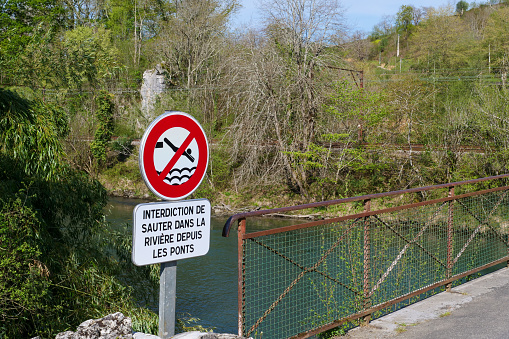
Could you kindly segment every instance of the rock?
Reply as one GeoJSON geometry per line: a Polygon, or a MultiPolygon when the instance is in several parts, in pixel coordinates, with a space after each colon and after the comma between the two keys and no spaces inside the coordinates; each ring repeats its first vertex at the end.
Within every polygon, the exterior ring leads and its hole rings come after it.
{"type": "Polygon", "coordinates": [[[209,332],[205,332],[194,331],[190,332],[186,332],[178,334],[170,338],[175,339],[244,339],[246,338],[242,337],[232,334],[221,334],[209,332]]]}
{"type": "Polygon", "coordinates": [[[99,339],[97,338],[106,339],[132,339],[132,335],[131,322],[130,318],[125,317],[122,313],[118,312],[117,313],[111,314],[103,318],[99,319],[88,320],[79,325],[75,333],[70,331],[58,334],[55,339],[99,339]]]}
{"type": "MultiPolygon", "coordinates": [[[[161,339],[157,336],[138,332],[132,334],[131,319],[126,317],[122,313],[118,312],[99,319],[87,320],[78,326],[76,332],[69,331],[58,334],[55,339],[161,339]]],[[[218,334],[210,332],[191,331],[178,334],[172,337],[172,339],[246,339],[233,334],[218,334]]],[[[41,339],[37,337],[31,339],[41,339]]]]}
{"type": "MultiPolygon", "coordinates": [[[[208,333],[204,335],[199,339],[245,339],[247,338],[239,336],[232,334],[220,334],[212,333],[208,333]]],[[[249,338],[247,339],[251,339],[253,338],[249,338]]]]}
{"type": "Polygon", "coordinates": [[[133,335],[133,339],[160,339],[160,337],[154,335],[142,333],[140,332],[135,332],[133,335]]]}
{"type": "Polygon", "coordinates": [[[153,110],[154,106],[158,96],[165,91],[166,87],[165,80],[165,72],[161,65],[157,65],[155,70],[148,70],[144,72],[143,77],[143,81],[140,92],[142,99],[141,108],[143,113],[146,117],[150,117],[153,110]]]}
{"type": "Polygon", "coordinates": [[[201,337],[202,333],[198,331],[192,331],[188,332],[184,332],[171,337],[173,339],[201,339],[201,337]]]}

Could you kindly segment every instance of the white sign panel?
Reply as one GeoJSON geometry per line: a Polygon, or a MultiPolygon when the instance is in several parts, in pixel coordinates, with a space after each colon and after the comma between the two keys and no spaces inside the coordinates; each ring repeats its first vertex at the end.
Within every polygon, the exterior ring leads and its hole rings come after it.
{"type": "Polygon", "coordinates": [[[140,204],[135,207],[133,214],[134,219],[132,261],[135,265],[140,266],[179,260],[207,254],[210,245],[211,207],[210,202],[206,199],[196,199],[177,202],[167,202],[140,204]]]}

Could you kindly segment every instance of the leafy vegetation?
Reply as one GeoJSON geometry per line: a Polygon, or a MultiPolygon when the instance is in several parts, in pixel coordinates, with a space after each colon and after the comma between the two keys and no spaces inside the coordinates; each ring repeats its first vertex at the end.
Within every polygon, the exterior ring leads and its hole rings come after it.
{"type": "MultiPolygon", "coordinates": [[[[106,192],[99,182],[65,165],[57,156],[63,156],[60,143],[57,132],[65,130],[58,119],[53,119],[53,108],[42,103],[25,100],[13,92],[0,90],[1,124],[0,135],[3,141],[15,135],[21,142],[15,147],[3,147],[0,154],[0,198],[2,207],[0,211],[0,317],[1,321],[0,336],[8,338],[29,337],[36,335],[50,337],[61,331],[74,328],[83,321],[92,317],[100,317],[119,310],[134,317],[143,314],[145,318],[157,317],[148,310],[138,310],[129,288],[118,280],[121,266],[126,266],[133,270],[132,265],[120,265],[119,258],[113,256],[111,250],[114,246],[106,235],[103,208],[107,200],[106,192]],[[39,166],[27,166],[36,162],[39,166]]],[[[10,146],[12,141],[6,141],[3,145],[10,146]]]]}
{"type": "Polygon", "coordinates": [[[98,126],[93,140],[90,146],[92,153],[96,160],[103,164],[106,162],[106,152],[109,141],[110,142],[113,132],[113,105],[111,97],[108,93],[101,93],[98,99],[98,108],[96,114],[96,118],[98,122],[98,126]]]}
{"type": "Polygon", "coordinates": [[[261,31],[231,30],[229,24],[239,4],[234,0],[108,1],[5,0],[0,8],[0,238],[0,281],[0,336],[48,336],[113,309],[123,309],[144,324],[155,315],[136,308],[127,283],[116,279],[120,261],[133,268],[124,252],[129,244],[120,236],[112,243],[104,243],[102,209],[107,198],[105,188],[94,179],[99,178],[108,189],[140,196],[149,194],[141,188],[132,141],[139,138],[154,116],[166,109],[182,110],[195,116],[205,128],[212,149],[207,177],[193,196],[237,205],[270,207],[407,188],[507,173],[509,163],[507,74],[509,69],[508,28],[509,8],[506,1],[428,8],[403,5],[394,16],[385,17],[367,37],[360,33],[346,34],[340,2],[325,0],[263,1],[266,25],[261,31]],[[158,97],[153,111],[141,109],[139,94],[144,70],[157,68],[165,77],[166,91],[158,97]]]}

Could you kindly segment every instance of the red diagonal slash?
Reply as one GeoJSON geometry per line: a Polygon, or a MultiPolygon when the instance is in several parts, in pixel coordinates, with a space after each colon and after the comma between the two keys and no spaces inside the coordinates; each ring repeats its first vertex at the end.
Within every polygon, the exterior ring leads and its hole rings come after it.
{"type": "Polygon", "coordinates": [[[160,177],[163,181],[165,179],[168,174],[182,155],[194,138],[190,133],[182,144],[176,152],[169,162],[165,167],[163,171],[159,174],[159,179],[160,177]]]}

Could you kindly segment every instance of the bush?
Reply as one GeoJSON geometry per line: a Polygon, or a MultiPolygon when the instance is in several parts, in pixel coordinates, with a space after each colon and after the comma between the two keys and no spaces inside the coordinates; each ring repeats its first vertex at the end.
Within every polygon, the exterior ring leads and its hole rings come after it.
{"type": "Polygon", "coordinates": [[[36,331],[36,319],[40,319],[42,314],[46,313],[50,299],[49,282],[49,270],[42,261],[39,240],[41,233],[41,224],[32,209],[24,204],[19,196],[13,200],[3,204],[0,214],[0,321],[0,337],[14,338],[21,337],[27,337],[36,331]]]}
{"type": "Polygon", "coordinates": [[[119,311],[132,318],[138,315],[153,319],[155,315],[136,306],[131,289],[118,278],[127,264],[120,264],[104,219],[103,209],[107,201],[106,191],[98,181],[81,172],[68,168],[63,160],[60,138],[64,135],[65,127],[60,125],[64,120],[56,118],[58,110],[23,99],[11,92],[0,90],[0,140],[4,141],[0,150],[0,338],[54,337],[57,333],[76,328],[84,320],[101,317],[119,311]]]}

